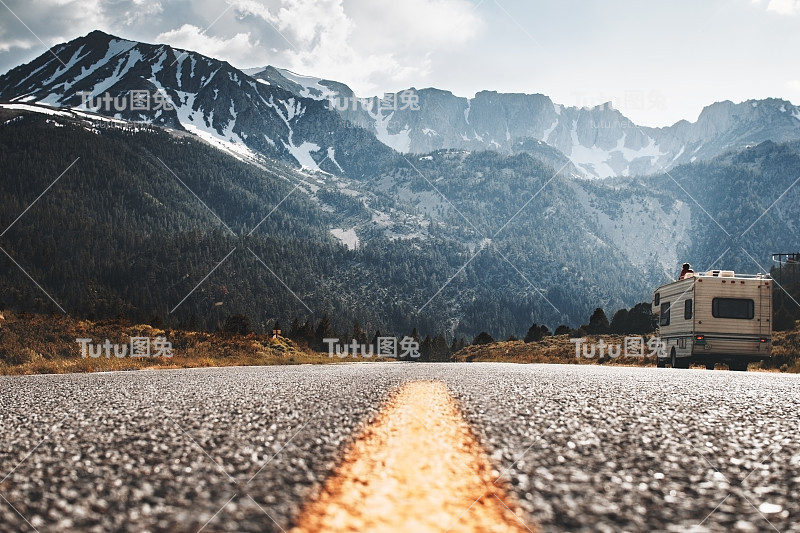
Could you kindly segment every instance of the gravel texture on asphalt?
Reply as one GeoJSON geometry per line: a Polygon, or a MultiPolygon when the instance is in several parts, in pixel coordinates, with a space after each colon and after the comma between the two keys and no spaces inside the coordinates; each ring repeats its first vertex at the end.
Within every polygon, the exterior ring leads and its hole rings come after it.
{"type": "Polygon", "coordinates": [[[388,396],[408,381],[437,380],[446,383],[509,490],[528,514],[523,519],[545,531],[761,531],[800,532],[800,376],[718,371],[559,365],[374,363],[349,365],[205,369],[50,376],[0,377],[0,531],[278,531],[290,529],[301,505],[316,494],[344,450],[375,417],[388,396]]]}

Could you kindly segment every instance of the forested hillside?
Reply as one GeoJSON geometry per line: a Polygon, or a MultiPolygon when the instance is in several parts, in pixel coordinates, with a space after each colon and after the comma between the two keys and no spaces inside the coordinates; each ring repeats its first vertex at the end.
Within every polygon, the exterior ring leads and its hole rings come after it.
{"type": "Polygon", "coordinates": [[[682,166],[665,175],[597,181],[578,181],[526,154],[505,156],[492,152],[439,151],[423,156],[393,158],[372,175],[355,180],[329,174],[301,172],[263,158],[260,166],[243,163],[182,133],[133,124],[80,120],[24,112],[0,111],[0,164],[4,194],[0,196],[4,277],[0,278],[0,305],[24,311],[49,311],[96,318],[124,316],[132,320],[207,329],[222,328],[231,316],[245,317],[252,328],[262,332],[279,322],[287,329],[293,322],[315,328],[325,316],[333,332],[351,332],[356,321],[365,332],[404,335],[416,329],[421,336],[471,339],[483,330],[498,338],[522,337],[532,324],[579,326],[599,306],[609,313],[649,300],[652,288],[675,276],[680,263],[690,260],[696,269],[727,268],[748,272],[769,271],[771,253],[796,250],[800,188],[791,186],[800,174],[798,145],[766,143],[704,163],[682,166]]]}

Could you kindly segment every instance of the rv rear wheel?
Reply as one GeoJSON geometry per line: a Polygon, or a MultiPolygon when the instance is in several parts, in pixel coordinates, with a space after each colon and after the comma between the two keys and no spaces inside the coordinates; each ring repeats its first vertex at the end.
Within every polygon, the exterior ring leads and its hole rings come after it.
{"type": "Polygon", "coordinates": [[[666,366],[666,360],[656,356],[657,369],[658,368],[665,368],[666,366]]]}
{"type": "Polygon", "coordinates": [[[737,371],[746,372],[748,367],[748,361],[730,361],[729,364],[729,371],[737,371]]]}

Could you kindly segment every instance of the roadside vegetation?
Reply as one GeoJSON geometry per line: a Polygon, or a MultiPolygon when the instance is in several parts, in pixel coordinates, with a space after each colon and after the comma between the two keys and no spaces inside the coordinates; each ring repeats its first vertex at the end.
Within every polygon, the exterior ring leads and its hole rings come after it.
{"type": "MultiPolygon", "coordinates": [[[[465,362],[551,363],[556,364],[598,364],[632,366],[655,366],[655,358],[650,356],[638,357],[609,357],[607,351],[602,358],[597,354],[594,358],[576,357],[576,342],[567,334],[555,336],[549,336],[535,342],[526,342],[522,340],[515,340],[469,345],[452,356],[452,361],[465,362]]],[[[773,358],[758,364],[751,364],[749,369],[776,372],[800,373],[800,325],[793,330],[773,333],[773,358]]],[[[587,345],[598,344],[602,340],[605,345],[624,346],[625,335],[589,335],[585,337],[587,345]]],[[[725,365],[717,365],[718,369],[726,368],[725,365]]]]}
{"type": "MultiPolygon", "coordinates": [[[[62,315],[38,315],[6,311],[0,323],[0,375],[52,374],[223,366],[257,366],[375,361],[379,358],[330,357],[314,339],[316,335],[329,334],[325,320],[314,332],[307,323],[308,339],[296,332],[297,325],[279,336],[252,333],[245,317],[237,315],[231,317],[215,332],[161,328],[146,324],[133,324],[122,318],[98,321],[82,320],[62,315]],[[80,339],[92,339],[92,345],[103,345],[106,340],[115,345],[130,345],[131,337],[164,338],[171,343],[173,357],[116,357],[112,350],[110,356],[82,357],[80,339]]],[[[560,325],[553,334],[545,325],[532,324],[523,339],[511,338],[499,342],[483,331],[468,344],[462,340],[447,344],[442,337],[418,339],[421,357],[415,361],[488,362],[621,365],[630,366],[656,366],[646,341],[653,335],[645,306],[641,303],[632,309],[618,311],[610,323],[601,308],[595,311],[587,324],[574,328],[560,325]],[[644,356],[625,356],[626,339],[641,338],[644,356]],[[603,344],[603,352],[584,354],[583,348],[603,344]]],[[[800,373],[800,321],[790,330],[773,332],[773,356],[770,360],[750,366],[750,370],[800,373]]],[[[364,332],[359,329],[355,332],[360,342],[369,343],[364,332]]]]}
{"type": "Polygon", "coordinates": [[[241,333],[234,330],[241,324],[236,321],[226,324],[228,328],[213,333],[192,331],[159,329],[149,325],[131,324],[123,319],[99,321],[78,320],[64,315],[34,315],[23,313],[18,314],[6,311],[0,329],[0,375],[53,374],[154,369],[167,369],[224,366],[288,365],[297,364],[321,364],[355,360],[351,358],[329,358],[327,354],[314,351],[283,337],[272,338],[268,334],[241,333]],[[81,357],[81,346],[75,339],[91,338],[93,344],[103,344],[107,338],[112,344],[128,345],[131,337],[165,338],[172,344],[173,357],[115,357],[112,351],[110,357],[81,357]]]}

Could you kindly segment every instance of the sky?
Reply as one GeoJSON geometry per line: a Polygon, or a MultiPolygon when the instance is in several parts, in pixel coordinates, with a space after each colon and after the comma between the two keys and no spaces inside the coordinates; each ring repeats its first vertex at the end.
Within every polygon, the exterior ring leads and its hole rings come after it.
{"type": "Polygon", "coordinates": [[[634,122],[648,126],[668,126],[682,119],[695,121],[702,108],[716,101],[776,97],[800,103],[800,0],[602,0],[34,0],[0,0],[0,74],[45,53],[48,48],[98,29],[127,39],[168,44],[228,61],[239,68],[273,65],[299,73],[345,82],[360,96],[380,95],[409,88],[437,87],[467,98],[482,90],[545,94],[558,104],[583,107],[609,102],[634,122]]]}

